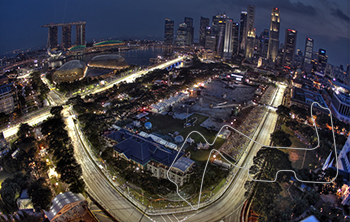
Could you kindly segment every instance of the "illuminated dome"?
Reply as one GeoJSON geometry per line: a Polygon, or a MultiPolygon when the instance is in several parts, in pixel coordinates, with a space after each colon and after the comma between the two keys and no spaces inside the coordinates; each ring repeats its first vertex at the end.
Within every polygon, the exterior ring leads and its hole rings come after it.
{"type": "Polygon", "coordinates": [[[54,72],[53,77],[53,81],[57,83],[66,82],[70,82],[78,80],[82,78],[83,78],[86,65],[85,64],[85,63],[79,60],[73,60],[68,62],[67,62],[54,72]]]}
{"type": "Polygon", "coordinates": [[[96,68],[116,69],[121,69],[129,67],[126,61],[122,56],[115,54],[103,54],[105,55],[100,55],[93,57],[91,61],[88,64],[89,67],[96,68]]]}

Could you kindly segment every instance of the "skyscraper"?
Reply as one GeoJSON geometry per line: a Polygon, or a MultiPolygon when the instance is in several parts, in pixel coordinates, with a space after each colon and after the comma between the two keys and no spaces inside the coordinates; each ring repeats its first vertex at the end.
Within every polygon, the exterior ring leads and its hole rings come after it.
{"type": "Polygon", "coordinates": [[[76,25],[76,45],[85,45],[85,26],[87,25],[83,24],[78,24],[80,25],[76,25]]]}
{"type": "Polygon", "coordinates": [[[53,27],[49,27],[48,38],[48,46],[49,48],[53,48],[57,47],[58,43],[58,27],[56,26],[51,26],[53,27]]]}
{"type": "Polygon", "coordinates": [[[303,69],[306,73],[310,73],[312,69],[312,63],[311,63],[313,51],[314,39],[307,37],[306,36],[305,50],[303,64],[303,69]]]}
{"type": "Polygon", "coordinates": [[[268,29],[264,29],[264,31],[260,34],[259,38],[261,45],[261,55],[263,58],[267,58],[268,49],[269,43],[269,31],[268,29]]]}
{"type": "Polygon", "coordinates": [[[217,44],[216,45],[216,56],[221,57],[223,52],[225,30],[226,26],[226,19],[229,18],[225,15],[227,14],[219,14],[215,16],[213,16],[212,25],[212,35],[215,35],[216,37],[217,44]]]}
{"type": "Polygon", "coordinates": [[[280,10],[277,8],[272,8],[271,19],[270,26],[269,41],[268,46],[267,57],[266,58],[274,63],[275,63],[277,55],[278,55],[279,44],[279,40],[280,20],[280,10]]]}
{"type": "Polygon", "coordinates": [[[180,46],[185,46],[188,35],[187,36],[187,31],[188,31],[186,23],[183,23],[179,24],[179,26],[177,30],[177,34],[176,38],[175,45],[180,46]]]}
{"type": "Polygon", "coordinates": [[[170,18],[165,18],[165,24],[164,39],[164,43],[170,45],[173,43],[174,29],[174,21],[169,19],[170,18]]]}
{"type": "Polygon", "coordinates": [[[231,58],[233,49],[232,34],[232,28],[233,20],[231,19],[226,19],[225,31],[224,46],[223,50],[224,54],[224,58],[229,59],[227,58],[231,58]]]}
{"type": "Polygon", "coordinates": [[[238,23],[233,22],[232,27],[232,37],[233,51],[233,55],[238,55],[239,45],[239,41],[238,36],[239,38],[239,23],[237,22],[238,23]]]}
{"type": "Polygon", "coordinates": [[[205,42],[206,32],[207,27],[209,27],[209,18],[206,18],[201,16],[200,21],[199,38],[199,45],[204,46],[205,46],[205,42]]]}
{"type": "Polygon", "coordinates": [[[246,32],[247,15],[247,13],[246,11],[242,11],[241,13],[240,22],[239,40],[239,49],[241,53],[242,51],[242,54],[245,50],[245,46],[246,42],[244,37],[246,32]]]}
{"type": "Polygon", "coordinates": [[[284,67],[292,68],[294,66],[294,62],[296,51],[297,30],[288,29],[286,29],[285,39],[284,48],[283,59],[282,63],[284,67]]]}
{"type": "Polygon", "coordinates": [[[193,22],[193,18],[187,17],[185,17],[184,22],[187,26],[187,35],[185,45],[189,45],[188,46],[193,44],[194,31],[193,22]]]}
{"type": "Polygon", "coordinates": [[[323,73],[325,70],[327,65],[328,57],[326,54],[326,50],[324,49],[319,49],[318,56],[318,60],[317,58],[318,64],[318,71],[323,73]]]}
{"type": "Polygon", "coordinates": [[[248,5],[248,11],[247,9],[248,14],[247,14],[246,33],[246,42],[245,53],[245,57],[249,59],[253,57],[254,55],[254,40],[256,36],[254,27],[255,13],[255,6],[248,5]]]}
{"type": "Polygon", "coordinates": [[[67,49],[71,47],[71,25],[63,25],[62,28],[62,45],[61,43],[62,48],[67,49]]]}

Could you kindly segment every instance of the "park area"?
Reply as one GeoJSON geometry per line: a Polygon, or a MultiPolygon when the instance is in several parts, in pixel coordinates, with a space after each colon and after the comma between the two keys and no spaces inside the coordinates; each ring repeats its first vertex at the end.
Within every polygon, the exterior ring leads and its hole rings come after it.
{"type": "MultiPolygon", "coordinates": [[[[165,139],[169,138],[169,133],[172,134],[177,131],[186,141],[186,137],[191,133],[189,137],[193,139],[194,143],[190,146],[187,142],[183,145],[186,150],[191,152],[191,158],[195,161],[206,161],[210,152],[211,148],[219,149],[226,140],[218,137],[213,146],[208,149],[198,150],[194,148],[197,147],[197,143],[206,143],[202,136],[194,132],[195,131],[201,133],[208,142],[208,143],[212,143],[214,141],[215,137],[218,132],[214,130],[209,130],[199,125],[209,118],[203,115],[198,114],[194,114],[189,114],[187,120],[197,119],[195,123],[188,127],[184,128],[184,125],[187,119],[177,119],[172,116],[168,115],[154,114],[149,115],[149,121],[152,123],[153,127],[151,130],[152,132],[160,135],[166,137],[165,139]]],[[[180,148],[183,144],[183,142],[177,144],[180,148]]]]}

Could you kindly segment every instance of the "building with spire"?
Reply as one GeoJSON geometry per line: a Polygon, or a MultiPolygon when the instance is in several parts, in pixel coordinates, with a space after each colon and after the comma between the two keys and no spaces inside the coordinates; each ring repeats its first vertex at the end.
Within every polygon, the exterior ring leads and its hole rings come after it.
{"type": "Polygon", "coordinates": [[[247,14],[246,33],[246,38],[245,55],[246,59],[251,59],[254,55],[254,42],[256,35],[254,26],[255,14],[255,6],[249,5],[247,10],[248,14],[247,14]]]}
{"type": "Polygon", "coordinates": [[[268,46],[267,57],[266,58],[270,61],[274,63],[276,62],[277,54],[278,56],[279,44],[279,40],[280,20],[280,12],[279,8],[272,8],[271,17],[270,27],[269,38],[268,46]]]}

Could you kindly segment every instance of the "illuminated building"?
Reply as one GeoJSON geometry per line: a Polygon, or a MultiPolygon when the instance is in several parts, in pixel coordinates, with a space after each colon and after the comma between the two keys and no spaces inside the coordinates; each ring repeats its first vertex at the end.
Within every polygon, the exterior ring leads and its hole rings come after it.
{"type": "Polygon", "coordinates": [[[328,56],[326,54],[326,50],[322,49],[319,49],[317,61],[318,61],[318,66],[317,70],[322,73],[325,71],[327,64],[328,56]]]}
{"type": "Polygon", "coordinates": [[[15,91],[12,83],[8,83],[6,84],[0,85],[0,113],[3,113],[8,114],[14,111],[15,107],[15,99],[14,101],[15,91]]]}
{"type": "Polygon", "coordinates": [[[277,54],[278,56],[279,44],[279,40],[280,20],[280,10],[277,8],[272,8],[271,19],[270,26],[269,41],[268,46],[267,57],[266,58],[274,63],[276,62],[277,54]]]}
{"type": "Polygon", "coordinates": [[[331,104],[330,108],[332,112],[332,115],[336,117],[338,119],[348,124],[350,123],[350,87],[337,81],[333,82],[332,80],[331,84],[332,84],[333,95],[329,95],[332,97],[331,104]]]}
{"type": "Polygon", "coordinates": [[[206,18],[201,16],[200,21],[199,38],[199,45],[204,46],[205,46],[206,30],[208,26],[209,28],[209,18],[206,18]]]}
{"type": "Polygon", "coordinates": [[[264,30],[260,35],[260,39],[259,37],[260,41],[261,47],[259,51],[261,52],[261,56],[264,58],[268,58],[267,57],[269,42],[269,31],[268,29],[264,29],[264,30]]]}
{"type": "Polygon", "coordinates": [[[244,52],[245,50],[245,46],[246,42],[244,37],[246,32],[247,13],[246,11],[242,11],[241,13],[240,22],[239,40],[239,48],[240,52],[244,52]]]}
{"type": "Polygon", "coordinates": [[[164,39],[164,43],[169,45],[173,44],[174,27],[174,21],[169,19],[170,18],[165,18],[165,26],[164,39]]]}
{"type": "Polygon", "coordinates": [[[49,27],[48,38],[48,47],[51,48],[56,48],[58,44],[58,27],[56,26],[52,26],[54,27],[49,27]]]}
{"type": "Polygon", "coordinates": [[[238,23],[234,23],[232,19],[228,19],[227,17],[226,22],[225,31],[224,46],[223,50],[224,54],[224,58],[229,59],[231,58],[233,54],[235,55],[237,54],[238,42],[238,31],[239,25],[238,23]]]}
{"type": "Polygon", "coordinates": [[[76,45],[85,45],[85,26],[87,25],[83,24],[78,24],[80,25],[76,25],[76,45]]]}
{"type": "Polygon", "coordinates": [[[65,49],[67,49],[71,47],[71,25],[66,25],[62,26],[62,42],[61,47],[65,49]]]}
{"type": "Polygon", "coordinates": [[[233,52],[232,50],[233,54],[234,55],[238,55],[239,45],[239,23],[237,22],[238,23],[233,22],[232,27],[232,38],[233,52]]]}
{"type": "Polygon", "coordinates": [[[207,35],[206,38],[205,45],[205,49],[210,49],[214,52],[215,51],[216,43],[216,36],[212,35],[207,35]]]}
{"type": "Polygon", "coordinates": [[[296,49],[297,31],[295,30],[290,29],[286,29],[284,46],[283,59],[282,63],[284,67],[288,68],[292,68],[294,65],[294,64],[296,49]]]}
{"type": "Polygon", "coordinates": [[[79,60],[71,60],[63,65],[53,73],[52,78],[52,79],[55,83],[68,82],[73,82],[82,79],[84,76],[84,72],[86,67],[85,63],[79,60]]]}
{"type": "Polygon", "coordinates": [[[224,43],[224,37],[226,25],[226,19],[229,18],[225,15],[227,14],[219,14],[215,16],[213,16],[212,25],[212,35],[215,35],[216,39],[216,49],[215,47],[216,52],[216,56],[221,57],[222,55],[224,43]]]}
{"type": "Polygon", "coordinates": [[[249,59],[253,57],[254,55],[254,40],[256,36],[254,27],[255,13],[255,6],[248,5],[248,11],[247,9],[248,14],[247,14],[246,33],[246,42],[245,53],[245,57],[249,59]]]}
{"type": "Polygon", "coordinates": [[[175,45],[180,46],[185,46],[186,41],[187,37],[187,31],[188,31],[186,23],[183,23],[179,24],[179,26],[177,30],[177,34],[175,42],[175,45]]]}
{"type": "Polygon", "coordinates": [[[58,27],[60,26],[62,27],[62,31],[61,46],[63,49],[68,49],[72,46],[71,41],[71,32],[72,26],[76,25],[76,45],[85,45],[85,31],[86,23],[87,22],[83,21],[81,22],[61,23],[55,23],[57,24],[52,23],[45,25],[41,26],[45,28],[49,28],[48,35],[47,47],[50,48],[54,48],[58,46],[58,27]]]}
{"type": "Polygon", "coordinates": [[[185,45],[189,46],[193,44],[194,31],[193,22],[193,18],[187,17],[185,17],[184,22],[187,26],[187,31],[185,45]]]}
{"type": "Polygon", "coordinates": [[[307,73],[311,73],[312,69],[312,63],[311,63],[313,51],[314,39],[307,37],[306,36],[305,50],[303,64],[303,70],[307,73]]]}

